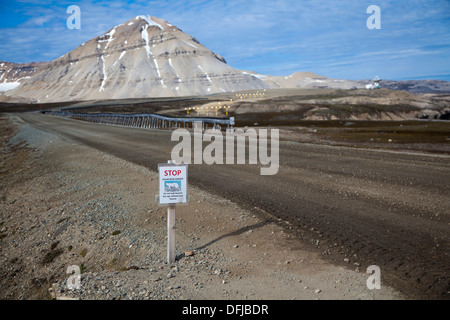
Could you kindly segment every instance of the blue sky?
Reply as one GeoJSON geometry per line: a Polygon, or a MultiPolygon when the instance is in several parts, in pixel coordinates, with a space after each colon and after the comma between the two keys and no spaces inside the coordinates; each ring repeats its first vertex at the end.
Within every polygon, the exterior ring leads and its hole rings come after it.
{"type": "Polygon", "coordinates": [[[351,79],[368,79],[377,75],[384,79],[402,80],[413,79],[437,79],[450,81],[450,0],[251,0],[207,1],[200,0],[140,1],[52,1],[22,0],[18,1],[0,1],[0,60],[15,62],[50,61],[59,57],[85,42],[138,15],[150,15],[163,18],[197,39],[211,50],[222,55],[232,67],[272,75],[288,75],[298,71],[308,71],[334,78],[351,79]],[[68,5],[78,5],[81,10],[81,29],[68,30],[66,23],[69,16],[66,12],[68,5]],[[381,8],[381,30],[369,30],[365,24],[370,15],[366,11],[371,4],[381,8]]]}

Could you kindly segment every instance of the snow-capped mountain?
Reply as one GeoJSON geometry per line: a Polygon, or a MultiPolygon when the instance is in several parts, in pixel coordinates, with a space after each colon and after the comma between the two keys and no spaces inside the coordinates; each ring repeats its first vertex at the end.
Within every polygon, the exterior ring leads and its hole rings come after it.
{"type": "Polygon", "coordinates": [[[138,16],[111,29],[106,33],[82,44],[75,49],[41,68],[30,78],[8,93],[10,95],[37,100],[41,102],[100,99],[110,99],[201,95],[259,88],[270,88],[268,84],[259,77],[230,67],[222,57],[206,48],[195,39],[168,22],[152,16],[138,16]]]}

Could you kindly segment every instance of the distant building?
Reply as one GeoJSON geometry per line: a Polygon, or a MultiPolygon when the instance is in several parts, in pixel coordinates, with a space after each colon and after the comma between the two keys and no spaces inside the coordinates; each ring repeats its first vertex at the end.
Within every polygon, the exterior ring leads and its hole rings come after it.
{"type": "Polygon", "coordinates": [[[366,84],[366,89],[379,89],[381,88],[380,83],[381,80],[380,80],[378,76],[374,76],[376,77],[374,78],[372,83],[367,85],[366,84]]]}

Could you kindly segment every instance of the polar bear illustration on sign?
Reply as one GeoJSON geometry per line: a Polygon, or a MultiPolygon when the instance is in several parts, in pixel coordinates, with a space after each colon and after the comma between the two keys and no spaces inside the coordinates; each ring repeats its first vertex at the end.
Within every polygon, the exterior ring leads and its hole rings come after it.
{"type": "Polygon", "coordinates": [[[168,192],[180,192],[181,190],[181,181],[171,181],[169,182],[165,182],[165,191],[168,192]]]}

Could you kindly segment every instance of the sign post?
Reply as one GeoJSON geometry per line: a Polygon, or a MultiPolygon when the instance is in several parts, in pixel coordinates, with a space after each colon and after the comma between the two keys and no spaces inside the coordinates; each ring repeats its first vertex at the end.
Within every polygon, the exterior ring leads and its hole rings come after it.
{"type": "Polygon", "coordinates": [[[167,236],[168,240],[167,251],[167,262],[171,265],[174,261],[175,263],[176,253],[175,228],[175,205],[171,203],[168,207],[167,224],[167,236]]]}
{"type": "Polygon", "coordinates": [[[166,164],[158,164],[159,178],[159,205],[168,205],[167,226],[167,237],[168,241],[167,248],[167,263],[172,264],[175,260],[176,256],[175,235],[175,220],[176,204],[182,204],[187,203],[187,164],[178,165],[170,161],[166,164]]]}

